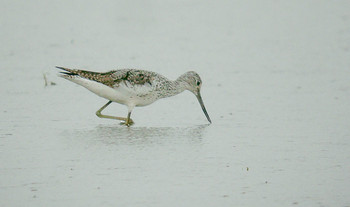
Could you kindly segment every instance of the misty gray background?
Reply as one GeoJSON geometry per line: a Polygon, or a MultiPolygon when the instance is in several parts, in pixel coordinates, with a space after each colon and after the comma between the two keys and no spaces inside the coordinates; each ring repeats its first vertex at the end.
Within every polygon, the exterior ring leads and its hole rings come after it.
{"type": "MultiPolygon", "coordinates": [[[[248,1],[63,1],[13,1],[1,0],[0,8],[0,206],[309,206],[350,206],[350,98],[350,2],[346,0],[248,1]],[[83,88],[56,76],[55,65],[98,71],[105,71],[121,68],[135,68],[151,70],[173,79],[190,70],[198,72],[203,80],[202,95],[213,124],[209,125],[195,97],[188,92],[155,103],[147,107],[134,109],[132,118],[137,123],[129,128],[121,126],[116,121],[97,118],[95,113],[106,101],[83,88]],[[44,74],[49,84],[45,87],[44,74]]],[[[117,104],[113,104],[106,109],[107,114],[126,116],[127,107],[117,104]]]]}

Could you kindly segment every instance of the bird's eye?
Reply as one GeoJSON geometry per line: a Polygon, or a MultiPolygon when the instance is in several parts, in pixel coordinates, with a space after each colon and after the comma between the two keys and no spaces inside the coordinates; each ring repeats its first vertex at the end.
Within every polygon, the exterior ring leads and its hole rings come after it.
{"type": "Polygon", "coordinates": [[[201,83],[200,81],[197,81],[196,85],[197,84],[198,87],[201,83]]]}

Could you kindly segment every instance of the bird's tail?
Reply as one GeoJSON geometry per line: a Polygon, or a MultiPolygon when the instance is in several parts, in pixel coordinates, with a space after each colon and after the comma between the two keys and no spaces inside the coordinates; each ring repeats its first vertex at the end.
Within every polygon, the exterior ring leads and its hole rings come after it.
{"type": "Polygon", "coordinates": [[[78,70],[71,69],[63,67],[57,66],[55,67],[64,71],[59,72],[63,75],[61,76],[68,76],[66,75],[71,76],[78,75],[78,70]]]}

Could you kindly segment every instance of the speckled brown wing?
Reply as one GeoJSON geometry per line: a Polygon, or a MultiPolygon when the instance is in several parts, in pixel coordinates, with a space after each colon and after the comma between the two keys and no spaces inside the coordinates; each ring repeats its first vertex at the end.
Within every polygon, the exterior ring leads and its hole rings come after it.
{"type": "Polygon", "coordinates": [[[111,71],[103,73],[88,71],[84,70],[72,69],[61,67],[56,67],[63,70],[66,72],[60,72],[62,73],[69,76],[80,76],[80,77],[99,82],[110,87],[114,87],[115,83],[115,80],[113,76],[111,75],[116,72],[115,71],[111,71]]]}
{"type": "Polygon", "coordinates": [[[154,79],[154,73],[152,77],[152,72],[142,70],[132,69],[127,69],[115,70],[103,73],[88,71],[84,70],[72,69],[61,67],[56,67],[63,70],[64,70],[63,74],[71,76],[77,76],[98,82],[113,88],[118,87],[121,82],[127,83],[126,86],[144,85],[148,83],[152,86],[152,82],[154,79]]]}
{"type": "Polygon", "coordinates": [[[123,70],[119,70],[113,71],[114,72],[110,75],[113,77],[115,85],[115,87],[121,82],[123,81],[126,82],[132,86],[137,85],[141,85],[150,84],[152,87],[152,81],[154,80],[154,76],[152,76],[152,72],[142,70],[130,69],[121,69],[123,70]]]}

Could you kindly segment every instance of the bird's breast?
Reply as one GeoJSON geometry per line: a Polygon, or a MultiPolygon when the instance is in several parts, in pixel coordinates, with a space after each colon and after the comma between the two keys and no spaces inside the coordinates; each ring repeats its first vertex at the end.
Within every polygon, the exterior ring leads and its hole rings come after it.
{"type": "Polygon", "coordinates": [[[98,82],[77,76],[73,76],[71,77],[65,77],[65,78],[82,86],[99,96],[115,102],[129,106],[145,106],[150,104],[159,99],[159,97],[156,92],[154,87],[150,84],[131,84],[127,81],[121,82],[113,87],[108,86],[98,82]]]}

